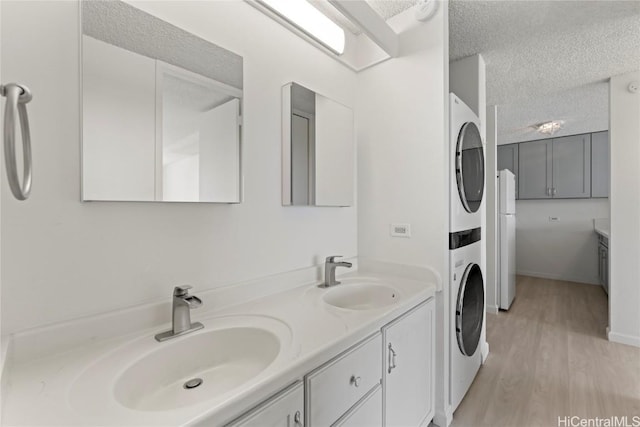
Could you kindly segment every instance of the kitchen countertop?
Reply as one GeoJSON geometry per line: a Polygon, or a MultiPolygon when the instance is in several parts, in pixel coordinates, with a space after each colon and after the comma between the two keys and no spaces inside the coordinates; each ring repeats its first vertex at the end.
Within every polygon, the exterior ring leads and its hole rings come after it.
{"type": "Polygon", "coordinates": [[[244,303],[209,312],[203,317],[195,319],[204,323],[205,329],[168,341],[177,342],[208,331],[236,317],[247,324],[260,327],[262,323],[278,323],[287,327],[290,334],[280,355],[261,373],[251,380],[217,397],[174,409],[161,411],[146,411],[127,408],[114,398],[113,389],[117,376],[142,357],[165,343],[159,343],[154,340],[155,333],[168,329],[170,325],[164,325],[93,343],[64,352],[10,367],[8,392],[4,395],[3,425],[186,425],[204,421],[209,425],[222,425],[303,376],[326,361],[379,330],[383,326],[416,305],[434,296],[437,284],[385,274],[366,274],[355,272],[341,276],[342,286],[357,282],[371,282],[390,285],[398,291],[398,303],[373,310],[345,310],[324,303],[322,297],[328,290],[316,287],[317,283],[307,284],[244,303]],[[98,369],[106,378],[83,387],[87,372],[100,363],[107,364],[104,369],[98,369]]]}
{"type": "Polygon", "coordinates": [[[599,234],[607,238],[608,240],[610,237],[610,220],[607,218],[603,218],[601,219],[594,219],[594,231],[599,234]]]}

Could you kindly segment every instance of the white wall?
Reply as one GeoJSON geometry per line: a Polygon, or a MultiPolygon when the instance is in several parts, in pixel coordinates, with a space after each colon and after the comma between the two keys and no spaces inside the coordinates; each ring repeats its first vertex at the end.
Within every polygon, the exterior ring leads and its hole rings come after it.
{"type": "Polygon", "coordinates": [[[626,89],[631,81],[640,82],[640,70],[629,74],[612,77],[610,83],[610,134],[611,176],[610,189],[611,211],[611,238],[609,244],[610,279],[609,292],[610,314],[609,340],[640,346],[640,169],[640,93],[632,94],[626,89]]]}
{"type": "MultiPolygon", "coordinates": [[[[412,265],[432,267],[448,283],[448,114],[448,36],[446,4],[442,4],[436,15],[423,25],[416,22],[411,9],[395,17],[389,22],[401,36],[401,55],[362,72],[358,76],[356,116],[358,149],[358,238],[359,256],[412,265]],[[390,236],[390,223],[411,223],[412,238],[395,238],[390,236]]],[[[444,291],[437,294],[437,341],[442,351],[437,352],[436,416],[441,420],[443,409],[442,396],[448,396],[448,342],[442,333],[449,327],[443,311],[447,303],[444,291]]]]}
{"type": "Polygon", "coordinates": [[[156,88],[155,83],[156,61],[152,59],[87,36],[83,36],[83,131],[84,147],[82,151],[84,165],[83,180],[83,196],[85,200],[118,200],[153,201],[155,193],[155,140],[156,88]]]}
{"type": "Polygon", "coordinates": [[[240,138],[240,129],[238,121],[240,109],[240,100],[232,99],[224,104],[201,114],[198,121],[200,133],[199,150],[199,200],[232,201],[239,201],[239,190],[240,186],[239,177],[241,172],[238,160],[240,149],[238,142],[240,138]]]}
{"type": "MultiPolygon", "coordinates": [[[[2,326],[5,333],[17,331],[151,301],[168,300],[174,284],[191,283],[196,291],[321,263],[327,254],[357,255],[357,208],[281,207],[281,86],[293,80],[353,107],[356,84],[354,73],[244,2],[141,2],[136,5],[244,57],[244,203],[236,205],[80,202],[79,80],[78,3],[47,1],[42,2],[2,2],[2,74],[5,81],[22,81],[32,89],[35,99],[29,104],[34,156],[34,188],[31,200],[21,204],[11,200],[8,188],[2,187],[2,326]]],[[[421,235],[438,237],[441,227],[433,225],[424,230],[418,227],[421,235]]],[[[440,129],[442,118],[435,115],[429,128],[440,129]]],[[[424,68],[424,72],[441,72],[435,64],[424,68]]]]}
{"type": "Polygon", "coordinates": [[[516,262],[517,274],[554,279],[596,284],[598,283],[597,260],[597,237],[593,229],[593,218],[607,218],[609,214],[609,199],[575,199],[573,200],[517,200],[516,205],[516,262]],[[550,221],[548,217],[557,217],[559,221],[550,221]]]}
{"type": "Polygon", "coordinates": [[[359,256],[412,265],[433,267],[446,278],[444,243],[447,237],[448,197],[445,169],[448,164],[444,161],[447,138],[444,132],[443,59],[443,38],[442,17],[437,16],[427,24],[416,27],[401,34],[403,53],[398,57],[359,73],[356,112],[358,150],[359,214],[359,256]],[[390,223],[411,223],[412,238],[395,238],[390,236],[390,223]]]}
{"type": "Polygon", "coordinates": [[[481,133],[484,139],[486,136],[486,67],[482,55],[476,54],[450,63],[449,73],[450,81],[449,91],[454,93],[479,117],[481,125],[481,133]]]}

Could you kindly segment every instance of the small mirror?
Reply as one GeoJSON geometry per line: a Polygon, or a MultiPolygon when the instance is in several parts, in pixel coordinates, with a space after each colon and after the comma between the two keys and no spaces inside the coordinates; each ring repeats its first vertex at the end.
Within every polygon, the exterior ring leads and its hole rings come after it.
{"type": "Polygon", "coordinates": [[[82,1],[82,22],[83,200],[193,202],[239,203],[241,199],[241,115],[243,60],[239,56],[122,2],[82,1]]]}
{"type": "Polygon", "coordinates": [[[291,83],[283,86],[283,205],[308,206],[352,206],[354,197],[354,137],[353,112],[350,108],[319,94],[296,83],[291,83]]]}

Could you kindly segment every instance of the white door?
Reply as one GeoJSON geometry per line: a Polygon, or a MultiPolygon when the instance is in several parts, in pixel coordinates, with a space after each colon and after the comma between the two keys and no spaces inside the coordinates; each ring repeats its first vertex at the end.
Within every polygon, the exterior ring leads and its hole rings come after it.
{"type": "MultiPolygon", "coordinates": [[[[227,427],[303,427],[304,417],[304,394],[302,382],[298,382],[255,408],[226,426],[227,427]]],[[[198,425],[204,426],[211,425],[211,420],[204,421],[198,425]]]]}
{"type": "Polygon", "coordinates": [[[500,309],[508,310],[515,296],[516,276],[516,215],[500,215],[500,281],[500,287],[499,291],[500,297],[500,309]]]}
{"type": "Polygon", "coordinates": [[[429,421],[433,416],[434,394],[433,386],[434,372],[434,360],[433,356],[434,344],[434,304],[432,299],[383,328],[384,334],[384,410],[385,426],[389,427],[410,426],[420,426],[425,420],[429,421]]]}

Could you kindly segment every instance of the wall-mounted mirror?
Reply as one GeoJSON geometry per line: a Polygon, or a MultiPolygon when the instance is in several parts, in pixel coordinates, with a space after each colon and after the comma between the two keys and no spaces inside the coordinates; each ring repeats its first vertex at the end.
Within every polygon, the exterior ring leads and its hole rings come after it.
{"type": "Polygon", "coordinates": [[[243,59],[237,55],[120,1],[82,1],[82,94],[83,200],[240,203],[241,199],[241,104],[243,92],[243,59]]]}
{"type": "Polygon", "coordinates": [[[283,205],[308,206],[352,206],[354,197],[354,125],[353,112],[350,108],[317,93],[296,83],[291,83],[283,86],[283,139],[282,143],[283,159],[283,205]]]}

